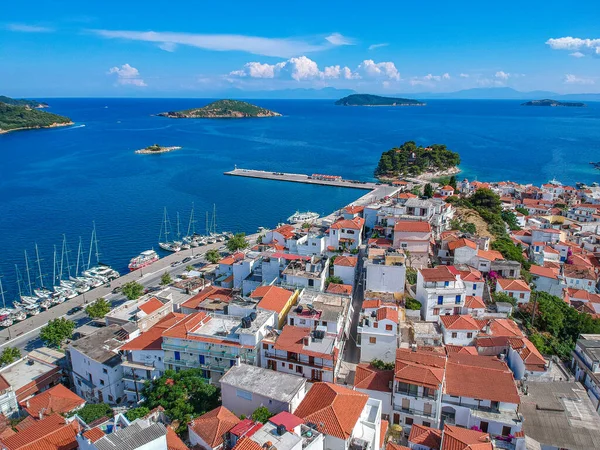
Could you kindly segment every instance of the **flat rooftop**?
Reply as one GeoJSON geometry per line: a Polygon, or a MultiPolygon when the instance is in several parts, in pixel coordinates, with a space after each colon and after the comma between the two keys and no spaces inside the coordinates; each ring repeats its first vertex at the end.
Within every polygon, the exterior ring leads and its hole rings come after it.
{"type": "Polygon", "coordinates": [[[277,426],[270,422],[267,422],[266,424],[252,435],[251,439],[256,442],[262,447],[268,442],[275,448],[278,450],[290,450],[296,447],[302,441],[301,437],[293,433],[287,431],[280,436],[277,432],[277,426]]]}
{"type": "Polygon", "coordinates": [[[344,296],[309,290],[305,289],[300,296],[298,303],[298,306],[302,305],[304,309],[308,309],[307,305],[311,305],[313,309],[321,312],[320,320],[329,321],[337,321],[340,316],[345,316],[350,304],[350,299],[344,296]]]}
{"type": "Polygon", "coordinates": [[[163,305],[169,302],[169,299],[159,298],[154,294],[149,294],[134,300],[128,301],[109,312],[105,317],[109,319],[111,318],[123,321],[134,322],[147,316],[148,314],[139,307],[152,299],[158,299],[163,305]]]}
{"type": "Polygon", "coordinates": [[[316,279],[320,278],[325,266],[324,262],[320,261],[313,263],[309,263],[304,261],[298,260],[292,260],[288,265],[283,272],[284,275],[288,275],[316,279]]]}
{"type": "Polygon", "coordinates": [[[595,410],[583,386],[577,382],[558,382],[527,382],[527,395],[521,394],[521,404],[519,410],[524,418],[523,428],[526,434],[543,445],[572,450],[597,450],[600,439],[600,416],[595,410]]]}
{"type": "Polygon", "coordinates": [[[260,367],[244,364],[240,364],[229,369],[224,376],[220,379],[220,384],[224,383],[253,393],[283,402],[288,402],[295,396],[300,389],[305,389],[306,382],[305,378],[294,375],[278,372],[260,367]]]}
{"type": "Polygon", "coordinates": [[[242,328],[242,317],[238,316],[225,315],[219,314],[211,315],[211,319],[201,324],[190,332],[191,335],[218,336],[224,339],[236,340],[236,335],[244,334],[253,335],[259,331],[271,317],[273,313],[269,311],[256,310],[256,319],[252,321],[249,328],[242,328]]]}
{"type": "Polygon", "coordinates": [[[1,370],[0,373],[13,388],[15,391],[42,376],[55,368],[55,365],[26,357],[7,367],[1,370]]]}
{"type": "Polygon", "coordinates": [[[70,347],[76,350],[90,358],[100,363],[113,367],[117,365],[121,362],[121,358],[117,350],[124,342],[124,332],[120,326],[114,324],[103,328],[99,328],[97,332],[93,334],[77,340],[71,343],[70,347]]]}
{"type": "Polygon", "coordinates": [[[592,360],[596,361],[600,361],[600,336],[596,339],[579,339],[576,344],[588,355],[589,355],[592,360]]]}

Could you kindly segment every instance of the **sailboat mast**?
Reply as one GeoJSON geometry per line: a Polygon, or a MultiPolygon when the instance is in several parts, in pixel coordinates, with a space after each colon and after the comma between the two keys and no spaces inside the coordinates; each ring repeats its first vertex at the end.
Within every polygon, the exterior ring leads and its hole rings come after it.
{"type": "Polygon", "coordinates": [[[23,297],[22,296],[21,281],[21,275],[19,270],[17,264],[15,264],[15,269],[17,278],[17,282],[19,294],[19,298],[23,297]]]}
{"type": "Polygon", "coordinates": [[[94,236],[95,255],[96,257],[96,264],[97,266],[100,262],[99,258],[100,256],[98,244],[97,234],[96,230],[95,221],[93,222],[94,226],[93,230],[94,236]]]}
{"type": "Polygon", "coordinates": [[[194,205],[192,202],[192,207],[190,215],[190,220],[188,226],[187,236],[192,236],[190,235],[195,234],[195,228],[192,232],[192,228],[194,221],[194,205]]]}
{"type": "Polygon", "coordinates": [[[28,282],[29,294],[31,296],[33,296],[32,283],[31,285],[30,270],[28,260],[28,258],[26,250],[24,251],[25,257],[26,269],[28,282]]]}
{"type": "Polygon", "coordinates": [[[216,204],[213,204],[213,233],[216,234],[217,227],[216,216],[216,204]]]}
{"type": "Polygon", "coordinates": [[[43,290],[44,287],[43,276],[41,269],[41,263],[37,242],[35,245],[36,254],[36,258],[38,267],[39,276],[40,286],[43,290]]]}
{"type": "Polygon", "coordinates": [[[180,240],[180,217],[179,212],[176,213],[177,223],[177,240],[180,240]]]}
{"type": "Polygon", "coordinates": [[[3,278],[0,275],[0,294],[2,298],[2,302],[3,308],[6,308],[6,304],[5,299],[3,287],[1,278],[3,278]]]}
{"type": "Polygon", "coordinates": [[[87,267],[85,268],[89,270],[91,263],[92,254],[95,236],[96,232],[95,227],[95,222],[93,222],[93,228],[90,242],[90,246],[88,256],[87,267]]]}
{"type": "Polygon", "coordinates": [[[57,264],[56,257],[57,253],[56,249],[56,245],[54,245],[53,258],[53,272],[52,285],[55,286],[56,284],[56,270],[57,264]]]}
{"type": "Polygon", "coordinates": [[[75,272],[75,276],[76,278],[79,274],[79,266],[81,257],[82,247],[82,240],[80,236],[79,238],[79,242],[77,256],[75,272]]]}
{"type": "Polygon", "coordinates": [[[66,235],[64,235],[65,256],[65,260],[66,264],[67,272],[68,277],[71,278],[71,268],[69,259],[69,255],[70,251],[69,251],[66,239],[66,235]]]}
{"type": "Polygon", "coordinates": [[[206,235],[208,236],[210,234],[209,231],[209,214],[207,210],[206,213],[206,235]]]}

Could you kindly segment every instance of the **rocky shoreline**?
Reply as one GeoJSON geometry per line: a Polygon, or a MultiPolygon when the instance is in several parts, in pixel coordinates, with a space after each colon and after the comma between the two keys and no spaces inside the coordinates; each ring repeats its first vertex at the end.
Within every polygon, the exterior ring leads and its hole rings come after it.
{"type": "Polygon", "coordinates": [[[169,147],[161,147],[157,150],[153,150],[148,148],[141,149],[134,152],[137,154],[159,154],[166,153],[177,150],[181,149],[183,147],[177,146],[173,146],[169,147]]]}
{"type": "Polygon", "coordinates": [[[44,129],[75,125],[74,124],[74,122],[70,121],[72,122],[60,123],[54,123],[50,125],[46,126],[41,126],[23,127],[6,130],[2,129],[0,129],[0,134],[4,134],[15,131],[31,130],[36,129],[44,129]]]}

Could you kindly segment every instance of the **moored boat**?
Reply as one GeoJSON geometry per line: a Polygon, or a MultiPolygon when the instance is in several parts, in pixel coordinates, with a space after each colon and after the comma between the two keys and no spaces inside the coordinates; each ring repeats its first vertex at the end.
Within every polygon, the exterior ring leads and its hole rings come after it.
{"type": "Polygon", "coordinates": [[[296,211],[292,216],[288,217],[288,222],[293,224],[304,223],[308,223],[312,222],[320,217],[318,213],[313,212],[309,211],[303,212],[296,211]]]}
{"type": "Polygon", "coordinates": [[[142,252],[137,256],[131,259],[130,263],[127,267],[132,271],[145,267],[159,260],[158,254],[153,250],[147,250],[142,252]]]}

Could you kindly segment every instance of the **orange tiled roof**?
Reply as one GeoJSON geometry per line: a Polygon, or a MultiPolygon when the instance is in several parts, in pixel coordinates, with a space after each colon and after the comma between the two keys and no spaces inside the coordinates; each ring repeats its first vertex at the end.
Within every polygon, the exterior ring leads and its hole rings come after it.
{"type": "Polygon", "coordinates": [[[398,311],[395,307],[389,306],[383,306],[376,311],[377,316],[376,317],[377,321],[385,320],[389,320],[395,323],[398,323],[399,317],[398,311]]]}
{"type": "Polygon", "coordinates": [[[289,239],[295,236],[296,230],[294,226],[290,225],[283,225],[272,231],[279,233],[286,239],[289,239]]]}
{"type": "Polygon", "coordinates": [[[490,440],[489,434],[473,430],[471,430],[455,426],[445,425],[443,433],[443,442],[441,450],[493,450],[493,446],[490,440]]]}
{"type": "Polygon", "coordinates": [[[335,359],[336,352],[334,348],[331,354],[318,352],[304,347],[303,339],[310,336],[311,329],[307,327],[302,327],[287,325],[285,325],[275,342],[274,347],[276,350],[280,350],[312,356],[329,360],[335,359]]]}
{"type": "Polygon", "coordinates": [[[166,436],[167,444],[167,450],[190,450],[170,426],[167,426],[167,432],[166,436]]]}
{"type": "Polygon", "coordinates": [[[467,267],[469,268],[466,270],[459,270],[461,278],[463,281],[474,282],[483,282],[484,280],[482,273],[478,270],[471,267],[467,267]]]}
{"type": "Polygon", "coordinates": [[[519,291],[530,292],[531,290],[527,283],[525,281],[517,279],[511,279],[497,278],[497,282],[504,291],[519,291]]]}
{"type": "Polygon", "coordinates": [[[211,299],[219,300],[225,302],[230,302],[233,296],[232,289],[215,286],[208,286],[201,291],[193,297],[181,304],[181,306],[187,308],[191,309],[195,309],[205,300],[210,298],[211,299]]]}
{"type": "Polygon", "coordinates": [[[362,306],[363,309],[367,309],[378,308],[382,305],[382,300],[380,299],[371,299],[369,300],[364,300],[362,306]]]}
{"type": "Polygon", "coordinates": [[[477,347],[473,346],[469,346],[449,345],[445,345],[445,349],[447,353],[447,354],[454,353],[463,354],[478,355],[477,347]]]}
{"type": "Polygon", "coordinates": [[[42,414],[48,416],[54,413],[61,414],[65,414],[85,404],[85,400],[61,384],[59,384],[27,400],[19,403],[25,409],[29,415],[37,418],[42,414]]]}
{"type": "Polygon", "coordinates": [[[58,414],[54,414],[36,422],[35,425],[28,428],[2,440],[2,445],[8,450],[73,450],[78,448],[76,437],[76,431],[74,425],[66,423],[65,419],[58,414]]]}
{"type": "Polygon", "coordinates": [[[101,429],[96,427],[86,431],[83,434],[84,437],[88,439],[93,443],[105,436],[105,434],[101,429]]]}
{"type": "Polygon", "coordinates": [[[364,224],[365,220],[359,217],[356,217],[351,220],[341,219],[333,223],[330,227],[332,229],[350,229],[361,230],[364,224]]]}
{"type": "Polygon", "coordinates": [[[479,331],[481,328],[481,324],[476,321],[472,316],[467,314],[468,315],[443,315],[438,318],[442,323],[444,327],[449,330],[468,330],[479,331]]]}
{"type": "Polygon", "coordinates": [[[402,445],[396,444],[392,442],[388,442],[386,445],[386,446],[385,450],[411,450],[410,448],[402,445]]]}
{"type": "Polygon", "coordinates": [[[450,270],[448,266],[438,266],[434,268],[421,269],[420,271],[425,282],[429,282],[452,281],[456,281],[456,275],[450,270]]]}
{"type": "Polygon", "coordinates": [[[239,439],[235,445],[232,450],[263,450],[263,447],[259,444],[251,439],[250,437],[244,436],[243,437],[239,439]]]}
{"type": "Polygon", "coordinates": [[[160,350],[162,347],[162,335],[164,331],[185,317],[185,314],[177,313],[169,313],[153,326],[136,338],[126,343],[120,347],[120,350],[160,350]]]}
{"type": "Polygon", "coordinates": [[[162,302],[155,297],[153,297],[147,301],[139,306],[139,309],[143,311],[144,313],[148,315],[157,310],[163,306],[164,306],[162,302]]]}
{"type": "Polygon", "coordinates": [[[223,444],[223,435],[240,422],[240,419],[225,407],[221,406],[194,419],[188,424],[188,428],[190,429],[200,437],[209,445],[213,448],[217,447],[223,444]]]}
{"type": "Polygon", "coordinates": [[[441,430],[416,424],[413,424],[410,433],[408,440],[412,444],[425,446],[436,450],[440,448],[442,438],[441,434],[441,430]]]}
{"type": "Polygon", "coordinates": [[[326,292],[328,293],[335,294],[347,295],[351,295],[352,291],[352,287],[353,286],[344,284],[330,283],[327,288],[326,292]]]}
{"type": "Polygon", "coordinates": [[[394,373],[394,377],[399,381],[422,386],[434,388],[438,388],[442,382],[444,374],[444,368],[446,364],[446,356],[422,350],[413,351],[408,349],[397,349],[394,373]]]}
{"type": "Polygon", "coordinates": [[[477,249],[477,244],[474,242],[470,240],[465,238],[462,238],[455,241],[449,242],[448,245],[449,250],[453,251],[458,248],[467,247],[474,249],[477,249]]]}
{"type": "Polygon", "coordinates": [[[517,324],[511,319],[505,318],[507,319],[492,319],[488,322],[490,330],[488,334],[495,336],[504,336],[508,337],[513,336],[521,337],[524,336],[522,332],[519,328],[517,324]]]}
{"type": "Polygon", "coordinates": [[[357,365],[354,381],[354,388],[359,389],[372,390],[384,392],[391,392],[391,383],[394,377],[394,370],[386,370],[378,369],[375,367],[368,363],[361,363],[357,365]]]}
{"type": "Polygon", "coordinates": [[[558,279],[558,269],[557,269],[535,265],[532,264],[530,268],[530,273],[535,276],[539,276],[548,278],[557,279],[558,279]]]}
{"type": "Polygon", "coordinates": [[[399,220],[394,225],[394,232],[431,232],[431,226],[429,222],[423,221],[403,220],[399,220]]]}
{"type": "Polygon", "coordinates": [[[339,256],[335,258],[334,262],[334,266],[339,266],[354,267],[357,265],[358,259],[357,257],[347,256],[339,256]]]}
{"type": "Polygon", "coordinates": [[[481,296],[466,296],[465,301],[465,307],[469,309],[485,309],[485,304],[481,296]]]}
{"type": "Polygon", "coordinates": [[[260,286],[249,296],[252,298],[259,298],[261,299],[257,305],[257,307],[265,310],[277,312],[279,314],[284,310],[294,293],[290,291],[277,286],[260,286]]]}
{"type": "Polygon", "coordinates": [[[230,255],[222,259],[217,264],[232,265],[236,262],[244,259],[245,255],[243,252],[237,252],[235,253],[230,255]]]}
{"type": "Polygon", "coordinates": [[[319,432],[345,440],[349,438],[369,398],[368,395],[340,386],[328,383],[317,382],[313,386],[293,414],[310,423],[324,424],[318,428],[319,432]]]}
{"type": "Polygon", "coordinates": [[[504,259],[503,255],[499,252],[495,250],[490,250],[486,251],[482,250],[478,250],[477,252],[477,256],[483,259],[485,259],[491,261],[500,260],[504,260],[504,259]]]}
{"type": "Polygon", "coordinates": [[[524,337],[525,338],[508,338],[508,342],[511,348],[518,353],[528,370],[537,371],[546,371],[546,361],[542,355],[535,346],[528,338],[524,337]]]}
{"type": "Polygon", "coordinates": [[[343,211],[349,214],[357,214],[363,211],[365,208],[364,206],[352,205],[345,207],[343,211]]]}

